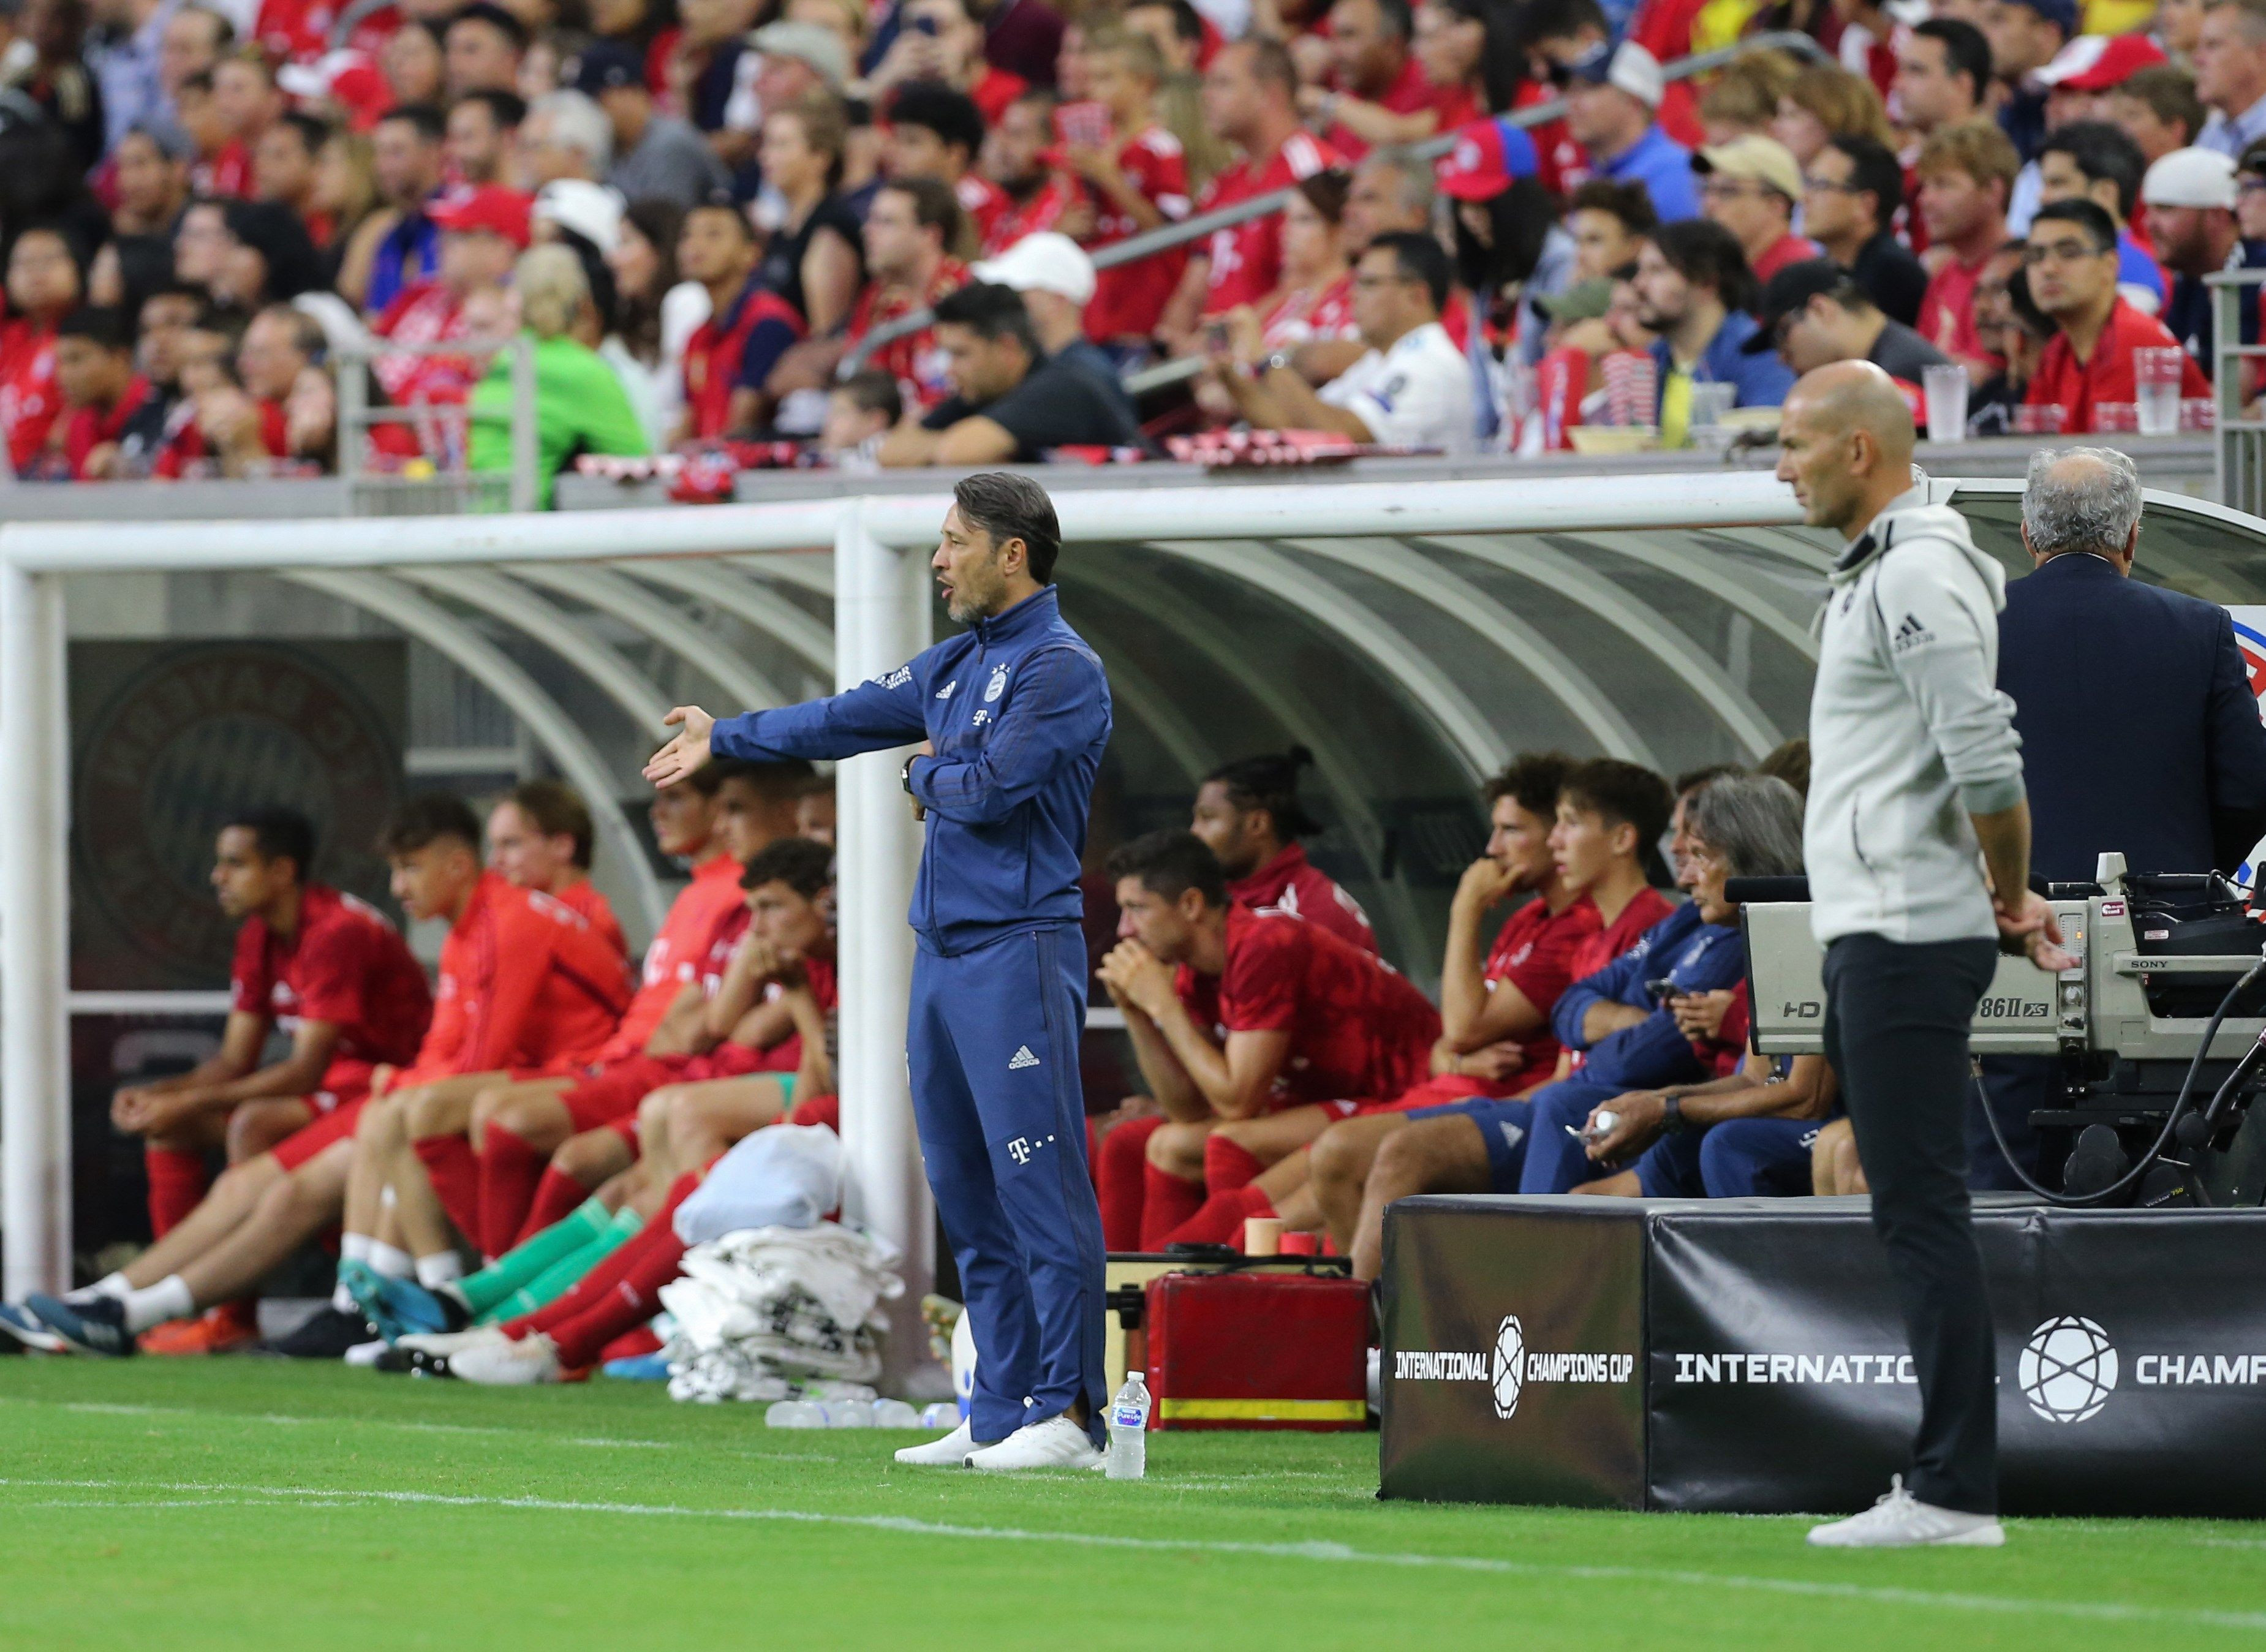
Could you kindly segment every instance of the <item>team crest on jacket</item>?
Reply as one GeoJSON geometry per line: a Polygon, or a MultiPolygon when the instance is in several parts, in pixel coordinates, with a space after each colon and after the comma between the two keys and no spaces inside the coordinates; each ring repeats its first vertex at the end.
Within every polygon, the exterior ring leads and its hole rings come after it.
{"type": "Polygon", "coordinates": [[[1009,668],[1005,662],[995,666],[985,690],[983,698],[986,703],[995,702],[1000,698],[1005,689],[1009,668]]]}

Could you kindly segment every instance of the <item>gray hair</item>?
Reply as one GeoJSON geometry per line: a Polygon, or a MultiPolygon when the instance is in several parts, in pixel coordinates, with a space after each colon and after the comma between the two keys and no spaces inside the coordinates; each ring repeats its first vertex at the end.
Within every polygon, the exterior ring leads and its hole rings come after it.
{"type": "Polygon", "coordinates": [[[2022,504],[2022,521],[2032,552],[2045,558],[2069,552],[2087,552],[2111,557],[2121,556],[2142,515],[2141,485],[2135,464],[2128,456],[2113,449],[2080,446],[2036,451],[2030,458],[2022,504]]]}
{"type": "Polygon", "coordinates": [[[1401,210],[1422,220],[1430,218],[1436,198],[1436,173],[1431,163],[1418,157],[1413,148],[1401,145],[1384,145],[1372,150],[1361,163],[1362,169],[1376,168],[1393,172],[1400,180],[1394,194],[1401,210]]]}
{"type": "Polygon", "coordinates": [[[564,88],[536,99],[529,112],[529,121],[542,118],[551,143],[574,150],[584,156],[594,178],[603,177],[610,160],[613,142],[611,122],[595,100],[577,91],[564,88]]]}
{"type": "Polygon", "coordinates": [[[1727,776],[1709,782],[1692,795],[1685,807],[1685,831],[1722,856],[1729,876],[1738,877],[1799,876],[1803,871],[1802,846],[1803,800],[1784,780],[1765,776],[1727,776]]]}

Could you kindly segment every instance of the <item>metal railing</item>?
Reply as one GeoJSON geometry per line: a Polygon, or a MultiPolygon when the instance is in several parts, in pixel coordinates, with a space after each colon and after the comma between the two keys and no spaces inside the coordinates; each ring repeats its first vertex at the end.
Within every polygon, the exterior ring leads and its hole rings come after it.
{"type": "Polygon", "coordinates": [[[423,344],[404,344],[381,339],[333,351],[337,372],[338,474],[351,488],[357,515],[438,515],[502,507],[516,513],[535,510],[541,495],[534,339],[523,332],[509,338],[458,340],[423,344]],[[368,378],[378,356],[475,356],[508,351],[511,358],[510,467],[505,477],[476,474],[469,470],[469,403],[372,406],[368,378]],[[363,468],[364,448],[370,429],[384,423],[413,426],[463,425],[464,468],[426,475],[371,474],[363,468]]]}
{"type": "Polygon", "coordinates": [[[2250,268],[2211,274],[2204,279],[2211,290],[2212,314],[2212,395],[2216,436],[2214,442],[2218,501],[2226,507],[2255,515],[2266,514],[2266,418],[2247,414],[2245,402],[2246,364],[2266,357],[2266,343],[2244,344],[2240,332],[2244,308],[2256,309],[2266,269],[2250,268]]]}
{"type": "MultiPolygon", "coordinates": [[[[1283,209],[1293,191],[1286,187],[1144,232],[1093,251],[1092,260],[1097,271],[1111,268],[1181,246],[1223,230],[1283,209]]],[[[1662,68],[1665,82],[1691,78],[1758,51],[1776,49],[1825,62],[1831,57],[1816,39],[1797,31],[1779,31],[1747,37],[1714,50],[1688,55],[1662,68]]],[[[845,355],[837,372],[844,376],[858,370],[876,349],[896,339],[930,325],[933,312],[924,307],[873,330],[845,355]]],[[[1546,124],[1565,115],[1568,102],[1562,96],[1502,116],[1504,124],[1521,130],[1546,124]]],[[[1418,158],[1430,160],[1445,154],[1454,146],[1455,135],[1451,131],[1407,147],[1418,158]]]]}

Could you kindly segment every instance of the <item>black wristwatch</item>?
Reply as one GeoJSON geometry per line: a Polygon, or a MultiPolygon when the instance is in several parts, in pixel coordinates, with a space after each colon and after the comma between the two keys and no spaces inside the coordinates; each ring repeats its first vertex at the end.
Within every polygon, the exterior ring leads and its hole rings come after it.
{"type": "Polygon", "coordinates": [[[914,796],[910,782],[913,765],[922,753],[916,753],[906,760],[901,770],[901,786],[908,796],[914,796]]]}
{"type": "Polygon", "coordinates": [[[1663,1113],[1661,1128],[1663,1134],[1678,1134],[1686,1128],[1680,1107],[1681,1095],[1675,1092],[1667,1092],[1663,1094],[1663,1113]]]}

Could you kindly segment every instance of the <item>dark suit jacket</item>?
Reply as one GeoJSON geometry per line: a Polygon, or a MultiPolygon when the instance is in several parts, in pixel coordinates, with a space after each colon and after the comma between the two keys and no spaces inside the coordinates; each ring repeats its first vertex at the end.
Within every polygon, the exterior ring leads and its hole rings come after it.
{"type": "Polygon", "coordinates": [[[2032,871],[2049,881],[2092,880],[2100,851],[2122,851],[2131,872],[2233,871],[2266,830],[2266,734],[2226,611],[2217,605],[2123,576],[2100,557],[2065,553],[2008,586],[2001,618],[1998,685],[2014,699],[2033,824],[2032,871]]]}

